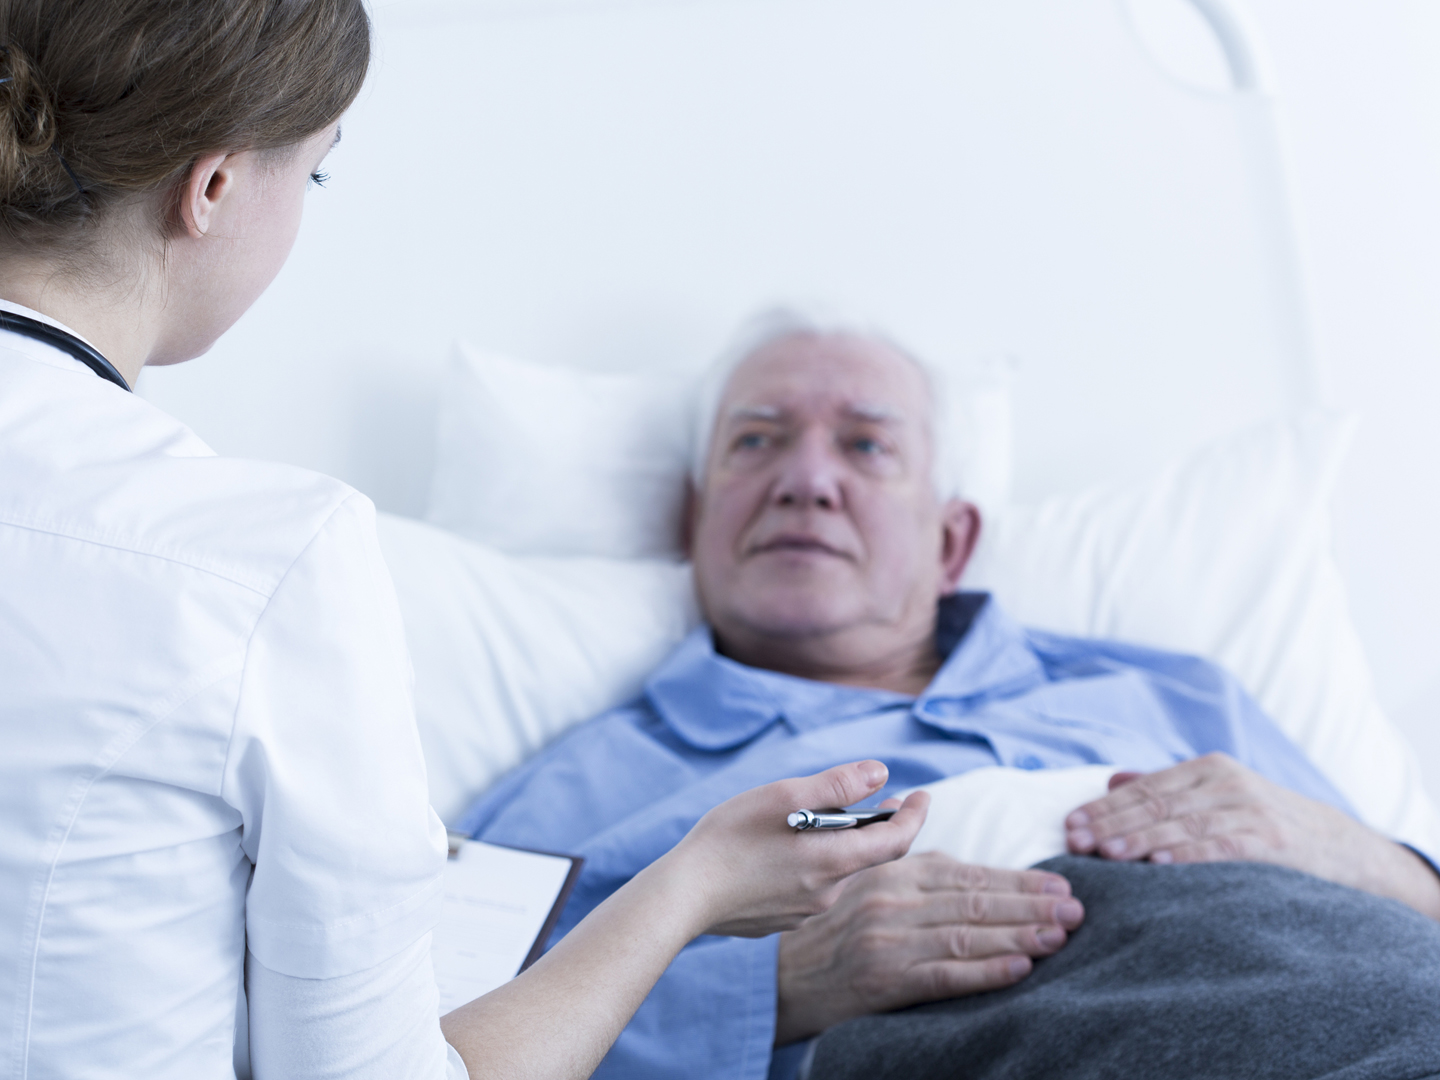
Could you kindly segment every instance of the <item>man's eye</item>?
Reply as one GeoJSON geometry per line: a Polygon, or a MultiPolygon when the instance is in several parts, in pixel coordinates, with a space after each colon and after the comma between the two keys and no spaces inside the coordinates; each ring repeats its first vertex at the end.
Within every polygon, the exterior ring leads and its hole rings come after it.
{"type": "Polygon", "coordinates": [[[740,435],[733,444],[735,450],[755,450],[762,449],[769,445],[769,440],[766,435],[752,432],[740,435]]]}
{"type": "Polygon", "coordinates": [[[851,445],[852,449],[866,456],[880,455],[885,449],[881,442],[873,438],[861,437],[852,441],[851,445]]]}

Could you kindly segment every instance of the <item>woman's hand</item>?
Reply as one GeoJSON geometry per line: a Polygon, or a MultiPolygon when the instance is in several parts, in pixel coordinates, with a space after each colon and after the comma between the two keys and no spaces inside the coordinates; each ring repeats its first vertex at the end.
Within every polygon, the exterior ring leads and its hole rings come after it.
{"type": "Polygon", "coordinates": [[[833,832],[794,832],[785,820],[796,809],[848,806],[879,790],[889,774],[882,763],[869,761],[834,768],[818,775],[770,784],[738,795],[707,813],[678,845],[611,895],[537,962],[506,985],[441,1017],[442,1030],[473,1076],[520,1080],[577,1080],[589,1076],[676,954],[694,937],[705,932],[757,936],[792,927],[831,905],[849,875],[905,854],[923,822],[929,799],[924,792],[912,794],[889,822],[833,832]]]}
{"type": "Polygon", "coordinates": [[[887,767],[873,760],[839,766],[812,776],[777,782],[742,793],[711,810],[660,864],[668,860],[704,903],[704,932],[742,936],[760,936],[797,926],[804,919],[827,909],[838,895],[843,882],[855,872],[904,856],[924,821],[929,801],[928,793],[914,792],[888,821],[846,830],[796,832],[785,819],[797,809],[843,807],[859,802],[883,786],[888,777],[887,767]]]}

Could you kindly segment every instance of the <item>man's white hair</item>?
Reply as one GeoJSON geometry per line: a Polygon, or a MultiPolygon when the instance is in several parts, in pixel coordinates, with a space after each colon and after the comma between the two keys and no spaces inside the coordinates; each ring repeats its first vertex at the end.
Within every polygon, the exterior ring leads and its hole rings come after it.
{"type": "Polygon", "coordinates": [[[719,407],[735,370],[751,356],[772,343],[796,336],[849,337],[883,344],[914,364],[926,381],[928,410],[925,418],[930,438],[932,481],[937,499],[942,502],[960,494],[960,482],[952,449],[944,373],[924,361],[871,320],[818,305],[784,305],[763,310],[742,323],[727,345],[702,377],[696,397],[691,460],[691,478],[696,490],[702,491],[719,407]]]}

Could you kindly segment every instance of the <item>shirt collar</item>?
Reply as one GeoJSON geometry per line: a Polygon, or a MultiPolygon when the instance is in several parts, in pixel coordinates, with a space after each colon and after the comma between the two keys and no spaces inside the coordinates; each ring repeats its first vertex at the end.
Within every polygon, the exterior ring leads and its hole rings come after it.
{"type": "MultiPolygon", "coordinates": [[[[809,680],[745,665],[717,654],[709,628],[703,625],[692,632],[647,681],[644,692],[661,719],[686,743],[699,749],[715,751],[738,747],[781,719],[801,731],[891,706],[910,705],[912,700],[902,694],[809,680]]],[[[914,704],[922,714],[927,700],[980,700],[1044,680],[1043,670],[1024,633],[985,593],[963,593],[942,599],[937,621],[937,641],[943,646],[958,641],[927,689],[914,704]]]]}
{"type": "Polygon", "coordinates": [[[937,634],[943,642],[947,627],[945,601],[963,602],[970,598],[979,598],[980,602],[945,662],[917,701],[917,710],[923,714],[925,704],[933,699],[978,703],[999,696],[1008,696],[1044,681],[1046,676],[1043,665],[1031,647],[1025,630],[1010,618],[988,594],[962,593],[943,601],[937,634]]]}
{"type": "Polygon", "coordinates": [[[694,630],[649,679],[644,690],[655,709],[670,728],[692,747],[712,751],[737,747],[781,719],[800,731],[831,721],[864,712],[888,701],[909,703],[904,695],[810,680],[745,665],[716,653],[710,628],[703,625],[694,630]]]}

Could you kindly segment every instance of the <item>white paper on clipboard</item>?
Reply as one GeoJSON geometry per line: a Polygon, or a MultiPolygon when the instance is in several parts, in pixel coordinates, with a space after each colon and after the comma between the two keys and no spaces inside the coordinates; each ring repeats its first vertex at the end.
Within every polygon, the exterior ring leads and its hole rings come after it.
{"type": "Polygon", "coordinates": [[[582,860],[568,856],[512,848],[452,837],[452,854],[446,865],[443,908],[432,938],[432,959],[440,992],[441,1015],[506,983],[537,957],[568,895],[582,860]]]}

